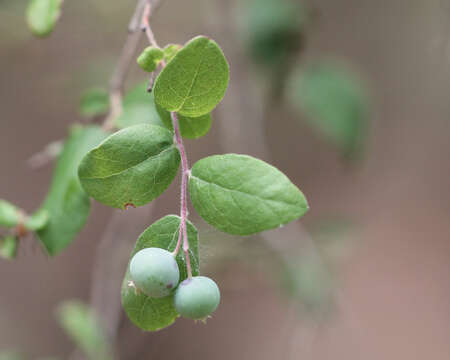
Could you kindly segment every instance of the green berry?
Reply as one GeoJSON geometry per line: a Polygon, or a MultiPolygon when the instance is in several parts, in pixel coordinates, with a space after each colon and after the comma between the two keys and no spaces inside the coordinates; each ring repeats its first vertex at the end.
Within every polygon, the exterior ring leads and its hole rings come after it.
{"type": "Polygon", "coordinates": [[[198,320],[204,319],[215,311],[219,304],[220,300],[220,292],[216,283],[210,278],[202,276],[197,276],[185,280],[180,284],[176,291],[174,299],[174,305],[179,314],[186,318],[198,320]]]}
{"type": "Polygon", "coordinates": [[[130,274],[133,281],[137,288],[147,295],[151,297],[159,298],[168,296],[177,285],[179,281],[179,270],[178,265],[172,253],[166,250],[159,248],[145,248],[136,253],[131,260],[130,265],[130,274]]]}

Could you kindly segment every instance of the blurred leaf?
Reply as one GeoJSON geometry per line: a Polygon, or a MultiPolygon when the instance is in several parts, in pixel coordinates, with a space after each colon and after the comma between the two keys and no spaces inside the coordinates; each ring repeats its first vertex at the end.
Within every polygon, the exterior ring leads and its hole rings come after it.
{"type": "Polygon", "coordinates": [[[105,114],[108,112],[110,104],[109,100],[109,96],[108,92],[104,89],[98,88],[92,88],[85,91],[82,95],[80,101],[80,114],[85,117],[91,117],[105,114]]]}
{"type": "Polygon", "coordinates": [[[290,55],[294,54],[300,49],[302,41],[301,37],[309,17],[307,9],[301,1],[279,0],[252,0],[249,4],[248,8],[244,11],[244,21],[248,32],[247,37],[248,47],[252,59],[257,63],[271,67],[283,65],[290,55]]]}
{"type": "Polygon", "coordinates": [[[79,165],[79,178],[84,189],[91,197],[108,206],[124,209],[130,206],[143,206],[162,194],[172,182],[179,168],[180,158],[179,152],[173,141],[172,133],[167,129],[157,126],[146,124],[141,124],[126,128],[112,135],[85,156],[79,165]]]}
{"type": "Polygon", "coordinates": [[[20,212],[18,208],[14,205],[10,203],[5,200],[0,199],[0,226],[6,227],[11,228],[9,227],[14,227],[19,223],[20,219],[20,212]]]}
{"type": "Polygon", "coordinates": [[[145,48],[138,58],[137,61],[138,64],[144,71],[151,72],[155,71],[157,67],[164,57],[164,52],[160,49],[152,46],[148,46],[150,47],[145,48]]]}
{"type": "Polygon", "coordinates": [[[123,102],[123,110],[121,116],[116,121],[116,126],[119,128],[123,128],[144,123],[165,127],[156,109],[153,92],[149,93],[147,91],[147,83],[141,83],[128,92],[125,96],[123,102]]]}
{"type": "Polygon", "coordinates": [[[62,0],[30,0],[27,8],[26,15],[27,22],[30,29],[34,35],[42,37],[47,36],[52,32],[57,21],[60,15],[62,0]]]}
{"type": "Polygon", "coordinates": [[[294,105],[300,106],[306,115],[309,123],[328,139],[337,145],[346,156],[355,155],[362,150],[362,146],[365,138],[369,112],[368,103],[365,92],[356,75],[339,66],[323,64],[316,64],[308,67],[293,77],[292,89],[290,97],[294,105]]]}
{"type": "MultiPolygon", "coordinates": [[[[201,137],[207,134],[211,128],[212,120],[211,114],[207,114],[196,118],[186,117],[182,115],[178,115],[179,124],[180,130],[181,135],[186,138],[192,139],[196,139],[201,137]]],[[[162,120],[165,125],[169,130],[173,131],[172,121],[170,112],[167,111],[158,105],[156,105],[157,110],[162,120]]]]}
{"type": "Polygon", "coordinates": [[[321,259],[312,254],[308,255],[306,254],[296,259],[292,258],[292,261],[283,263],[282,281],[289,296],[300,302],[308,311],[329,310],[334,300],[334,280],[329,270],[321,259]]]}
{"type": "MultiPolygon", "coordinates": [[[[179,315],[176,311],[173,305],[173,295],[162,298],[152,298],[136,290],[128,285],[131,279],[128,266],[122,287],[122,303],[126,313],[132,322],[142,329],[148,331],[156,331],[171,325],[179,315]]],[[[175,249],[178,238],[180,221],[180,217],[173,215],[168,215],[154,223],[143,232],[139,237],[131,256],[132,257],[139,251],[145,248],[152,247],[162,248],[172,252],[175,249]]],[[[193,277],[199,275],[198,234],[197,230],[191,222],[187,221],[187,230],[190,249],[189,251],[193,277]]],[[[180,282],[187,278],[187,270],[184,256],[181,250],[176,258],[180,271],[180,282]]]]}
{"type": "Polygon", "coordinates": [[[0,239],[0,257],[10,260],[16,258],[17,254],[18,246],[18,240],[16,236],[10,235],[8,235],[0,239]]]}
{"type": "Polygon", "coordinates": [[[199,36],[189,41],[175,56],[160,73],[156,80],[154,88],[155,102],[168,111],[175,111],[182,115],[190,117],[198,117],[210,113],[224,97],[229,81],[229,67],[226,59],[222,51],[215,41],[203,36],[199,36]]]}
{"type": "Polygon", "coordinates": [[[106,337],[99,323],[97,318],[89,307],[82,303],[77,301],[65,301],[59,308],[57,313],[60,324],[79,349],[83,351],[90,360],[108,360],[112,359],[112,352],[107,342],[106,337]]]}
{"type": "Polygon", "coordinates": [[[321,219],[313,223],[310,229],[310,233],[314,240],[314,241],[326,260],[330,262],[338,262],[346,259],[353,253],[355,242],[355,238],[354,234],[357,227],[355,224],[346,219],[340,218],[327,218],[325,219],[321,219]]]}
{"type": "Polygon", "coordinates": [[[167,44],[169,45],[165,46],[163,50],[164,54],[164,59],[166,62],[167,63],[171,61],[177,53],[182,47],[181,45],[177,44],[167,44]]]}
{"type": "Polygon", "coordinates": [[[306,199],[302,193],[284,174],[274,167],[258,159],[246,155],[226,154],[207,157],[196,162],[192,168],[189,183],[190,196],[195,209],[206,222],[220,230],[231,234],[242,235],[248,235],[275,228],[297,219],[307,212],[308,206],[306,199]]]}
{"type": "Polygon", "coordinates": [[[30,216],[25,222],[25,227],[27,230],[34,231],[40,230],[45,227],[48,223],[49,219],[49,212],[44,209],[40,209],[30,216]]]}
{"type": "Polygon", "coordinates": [[[78,165],[81,159],[86,153],[100,142],[107,134],[97,126],[76,126],[72,128],[55,168],[50,188],[41,208],[47,211],[49,215],[49,222],[44,228],[37,231],[38,236],[47,251],[51,255],[55,255],[69,245],[74,238],[84,225],[90,210],[90,203],[89,198],[80,185],[77,174],[78,165]]]}

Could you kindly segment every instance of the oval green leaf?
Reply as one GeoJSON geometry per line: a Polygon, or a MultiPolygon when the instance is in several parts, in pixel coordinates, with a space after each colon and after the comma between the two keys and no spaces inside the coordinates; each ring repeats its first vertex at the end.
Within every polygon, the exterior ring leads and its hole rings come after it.
{"type": "Polygon", "coordinates": [[[90,203],[89,198],[82,188],[77,176],[77,168],[82,157],[90,150],[101,142],[108,135],[97,126],[90,126],[84,127],[76,126],[73,127],[60,155],[55,169],[53,175],[49,191],[40,210],[47,212],[49,217],[48,222],[44,227],[36,232],[39,238],[47,251],[51,255],[55,255],[69,245],[75,236],[81,229],[85,223],[90,210],[90,203]]]}
{"type": "Polygon", "coordinates": [[[0,199],[0,226],[9,228],[15,226],[19,223],[20,219],[20,212],[18,208],[14,205],[2,199],[0,199]]]}
{"type": "Polygon", "coordinates": [[[30,0],[26,13],[26,17],[28,25],[33,34],[37,36],[44,37],[48,35],[52,32],[57,21],[60,15],[61,7],[62,0],[30,0]]]}
{"type": "Polygon", "coordinates": [[[123,110],[121,115],[116,119],[116,126],[120,129],[139,124],[146,123],[165,127],[156,109],[153,92],[149,93],[147,91],[147,83],[140,83],[128,92],[123,99],[123,110]]]}
{"type": "Polygon", "coordinates": [[[303,194],[284,174],[274,167],[262,161],[246,155],[228,154],[208,157],[200,160],[193,166],[189,182],[189,186],[192,203],[199,214],[205,221],[220,230],[231,234],[242,235],[248,235],[275,228],[294,220],[305,214],[308,209],[307,201],[303,194]]]}
{"type": "Polygon", "coordinates": [[[210,113],[224,97],[229,81],[229,67],[226,59],[222,51],[215,41],[203,36],[199,36],[188,42],[174,57],[161,72],[156,80],[154,90],[156,102],[165,109],[169,111],[174,111],[182,115],[190,117],[198,117],[210,113]]]}
{"type": "Polygon", "coordinates": [[[291,98],[294,104],[299,107],[305,112],[307,121],[322,135],[327,139],[338,146],[344,155],[354,155],[361,150],[366,133],[369,111],[365,91],[355,74],[339,66],[328,64],[314,64],[297,74],[293,79],[291,98]]]}
{"type": "MultiPolygon", "coordinates": [[[[142,329],[148,331],[156,331],[171,325],[179,315],[176,311],[173,305],[173,295],[163,298],[151,298],[129,286],[130,276],[128,269],[122,285],[122,303],[125,311],[132,322],[142,329]]],[[[131,255],[131,257],[142,249],[150,247],[157,247],[172,251],[175,249],[178,238],[180,221],[180,217],[173,215],[168,215],[154,223],[141,234],[131,255]]],[[[187,230],[190,248],[189,251],[193,276],[197,276],[199,272],[198,239],[198,232],[192,223],[187,222],[187,230]]],[[[187,271],[183,251],[180,251],[176,258],[180,271],[180,282],[187,278],[187,271]]]]}
{"type": "Polygon", "coordinates": [[[163,193],[172,182],[179,168],[180,158],[179,152],[174,143],[172,133],[167,129],[157,126],[146,124],[142,124],[126,128],[112,135],[84,157],[79,167],[79,176],[82,186],[89,195],[101,203],[112,207],[124,209],[131,205],[135,207],[145,205],[163,193]]]}
{"type": "Polygon", "coordinates": [[[160,49],[152,46],[148,46],[150,47],[145,48],[138,58],[137,61],[138,64],[144,71],[151,72],[155,71],[159,63],[163,60],[164,56],[164,52],[160,49]]]}

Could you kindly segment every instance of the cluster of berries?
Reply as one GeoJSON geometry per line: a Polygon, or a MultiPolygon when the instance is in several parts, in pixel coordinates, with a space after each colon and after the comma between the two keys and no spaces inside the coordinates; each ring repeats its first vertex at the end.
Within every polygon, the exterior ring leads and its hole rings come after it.
{"type": "Polygon", "coordinates": [[[148,296],[156,298],[160,298],[168,296],[175,292],[174,297],[174,307],[180,315],[186,318],[198,320],[204,320],[215,311],[219,304],[220,300],[220,292],[218,286],[212,279],[202,276],[189,277],[179,284],[180,276],[179,268],[174,254],[164,249],[152,247],[143,249],[136,253],[131,260],[130,265],[130,274],[136,288],[148,296]]]}

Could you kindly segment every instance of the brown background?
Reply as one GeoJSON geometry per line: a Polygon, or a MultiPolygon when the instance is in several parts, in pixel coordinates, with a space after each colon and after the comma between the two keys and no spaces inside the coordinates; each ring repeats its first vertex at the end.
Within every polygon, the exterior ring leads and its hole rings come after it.
{"type": "MultiPolygon", "coordinates": [[[[442,0],[318,0],[312,2],[321,15],[310,33],[304,61],[331,56],[351,62],[364,77],[371,90],[373,108],[369,150],[364,162],[358,168],[350,169],[344,165],[333,147],[322,140],[294,112],[285,109],[262,130],[259,123],[249,124],[235,112],[231,90],[239,87],[240,76],[258,82],[246,61],[231,61],[231,86],[210,134],[201,140],[187,143],[191,163],[206,155],[223,152],[244,152],[267,158],[289,176],[307,194],[312,210],[304,219],[305,224],[322,215],[343,214],[359,224],[358,242],[352,257],[341,265],[339,299],[336,315],[320,326],[294,313],[265,278],[265,274],[251,266],[230,262],[226,269],[215,274],[222,288],[223,301],[214,318],[205,326],[181,320],[167,330],[147,336],[124,321],[119,342],[122,359],[164,358],[207,359],[446,359],[450,358],[450,281],[450,192],[448,188],[450,176],[450,101],[450,5],[442,0]],[[242,124],[241,132],[248,143],[225,143],[221,141],[223,128],[217,121],[226,122],[229,117],[242,124]],[[271,134],[263,150],[253,133],[271,134]]],[[[49,142],[63,137],[69,124],[79,120],[76,110],[79,93],[88,86],[106,84],[124,40],[127,22],[135,1],[66,1],[64,15],[51,39],[39,42],[29,35],[23,20],[24,0],[1,0],[0,5],[0,196],[30,210],[37,207],[45,194],[51,174],[51,165],[36,171],[27,166],[26,160],[49,142]]],[[[54,309],[62,300],[73,298],[88,300],[96,246],[111,211],[96,203],[88,224],[68,251],[53,259],[47,258],[36,245],[26,244],[16,262],[0,261],[0,349],[16,348],[35,356],[70,354],[72,345],[55,322],[54,309]]],[[[233,59],[244,56],[239,40],[220,30],[231,21],[221,10],[225,0],[167,1],[153,20],[159,43],[182,42],[201,32],[217,39],[233,59]]],[[[168,213],[178,212],[177,181],[161,199],[148,222],[168,213]]],[[[289,230],[270,231],[269,236],[282,241],[289,230]]],[[[132,79],[143,79],[143,73],[133,68],[132,79]]],[[[238,95],[245,102],[249,93],[238,95]]],[[[210,227],[204,233],[215,236],[210,227]]],[[[241,10],[233,4],[235,14],[241,10]]]]}

